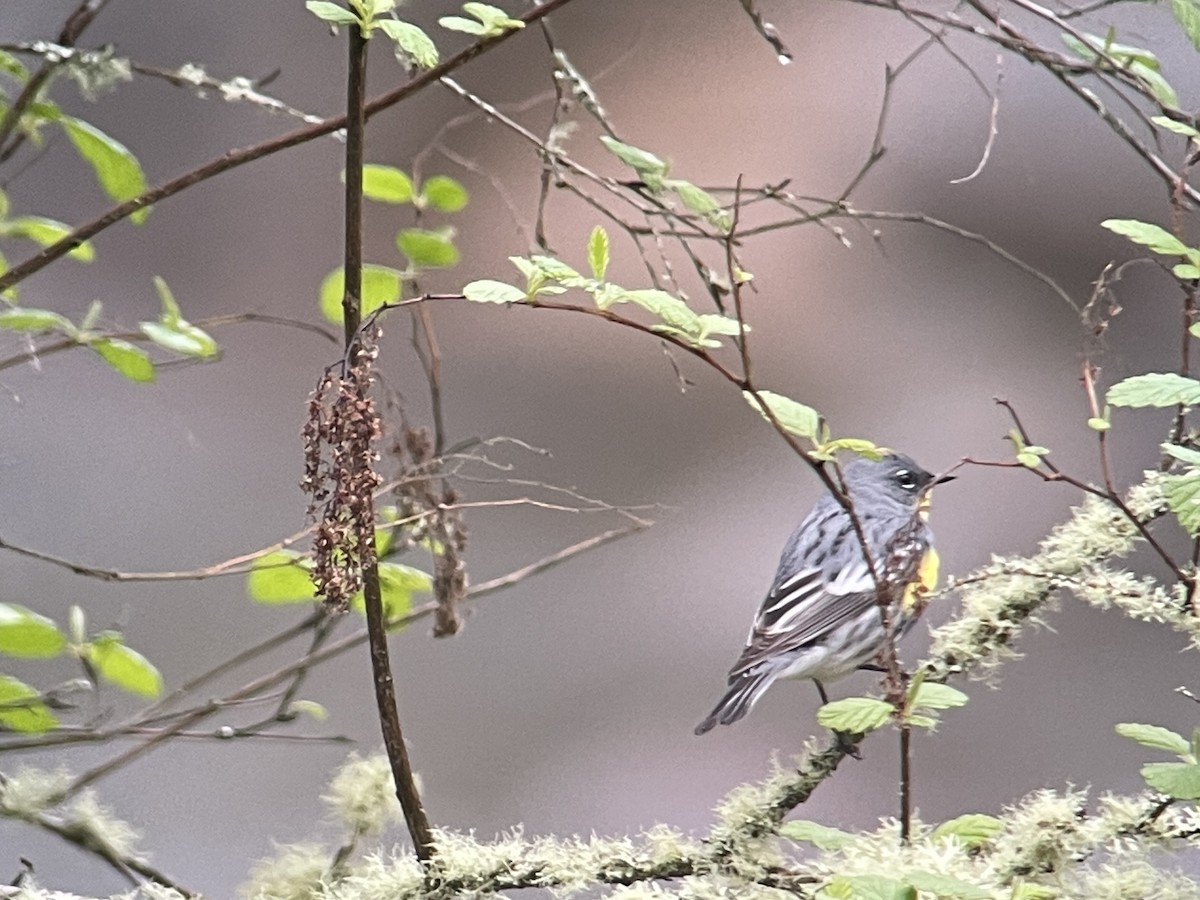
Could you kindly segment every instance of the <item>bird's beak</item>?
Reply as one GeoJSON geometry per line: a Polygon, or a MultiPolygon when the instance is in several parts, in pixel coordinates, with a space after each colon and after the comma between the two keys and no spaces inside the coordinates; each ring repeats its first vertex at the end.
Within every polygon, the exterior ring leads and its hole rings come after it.
{"type": "Polygon", "coordinates": [[[956,476],[952,475],[943,475],[936,478],[933,483],[936,484],[940,484],[952,481],[956,479],[956,476]]]}

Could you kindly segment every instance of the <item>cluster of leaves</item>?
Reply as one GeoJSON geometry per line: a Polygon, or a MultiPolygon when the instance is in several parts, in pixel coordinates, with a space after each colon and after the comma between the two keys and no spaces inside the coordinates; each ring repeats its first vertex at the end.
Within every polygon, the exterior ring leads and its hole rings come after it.
{"type": "MultiPolygon", "coordinates": [[[[1109,388],[1105,399],[1109,407],[1132,408],[1156,408],[1175,407],[1186,409],[1200,405],[1200,380],[1172,372],[1152,372],[1129,377],[1109,388]]],[[[1200,535],[1200,452],[1193,437],[1188,436],[1184,444],[1162,444],[1163,451],[1183,466],[1183,471],[1165,477],[1163,483],[1164,498],[1183,528],[1192,536],[1200,535]]],[[[1174,276],[1184,282],[1193,282],[1200,278],[1200,248],[1190,247],[1162,227],[1136,220],[1110,219],[1100,224],[1159,255],[1178,260],[1171,268],[1174,276]]],[[[1187,126],[1164,119],[1160,124],[1170,122],[1173,130],[1188,134],[1195,140],[1200,140],[1200,133],[1187,126]]],[[[1110,428],[1109,414],[1107,406],[1103,417],[1090,419],[1088,425],[1099,430],[1110,428]]],[[[1193,323],[1189,330],[1193,337],[1200,337],[1200,323],[1193,323]]]]}
{"type": "MultiPolygon", "coordinates": [[[[139,696],[156,697],[162,692],[162,678],[157,669],[142,655],[126,645],[120,632],[106,630],[87,637],[84,612],[78,607],[71,607],[67,634],[53,620],[17,604],[0,603],[0,655],[29,659],[47,659],[67,655],[75,658],[82,666],[89,686],[104,680],[139,696]]],[[[69,706],[62,696],[79,685],[70,683],[63,689],[41,692],[16,677],[0,674],[0,726],[16,732],[44,733],[56,727],[60,722],[51,710],[69,706]]]]}
{"type": "MultiPolygon", "coordinates": [[[[285,605],[319,602],[312,579],[313,563],[310,555],[290,550],[277,550],[256,560],[247,578],[246,589],[251,600],[268,605],[285,605]]],[[[433,585],[431,575],[416,568],[386,560],[396,549],[396,524],[388,524],[375,530],[376,549],[381,561],[378,565],[385,617],[390,621],[402,619],[412,611],[413,595],[431,593],[433,585]]],[[[380,510],[379,517],[386,523],[394,522],[398,515],[394,506],[380,510]]],[[[351,607],[363,615],[364,599],[361,589],[351,600],[351,607]]]]}
{"type": "Polygon", "coordinates": [[[745,400],[768,421],[776,423],[786,431],[809,442],[811,446],[808,452],[812,458],[823,461],[832,461],[840,450],[877,460],[889,451],[868,440],[857,438],[833,438],[830,427],[822,415],[812,408],[779,393],[763,390],[743,392],[745,400]]]}
{"type": "Polygon", "coordinates": [[[1149,748],[1173,753],[1179,758],[1179,762],[1162,762],[1148,763],[1142,767],[1141,773],[1149,787],[1178,800],[1200,800],[1200,728],[1195,729],[1190,740],[1164,727],[1137,723],[1121,723],[1116,726],[1117,733],[1149,748]]]}
{"type": "MultiPolygon", "coordinates": [[[[404,269],[370,263],[363,265],[361,307],[364,317],[384,305],[399,301],[405,283],[415,279],[425,269],[450,267],[458,264],[460,253],[454,242],[455,231],[450,225],[436,229],[405,227],[396,232],[395,245],[408,261],[404,269]]],[[[363,194],[367,199],[391,205],[412,205],[419,215],[430,210],[446,213],[455,213],[463,209],[469,201],[468,191],[460,182],[446,175],[433,175],[418,186],[410,175],[395,167],[381,164],[368,164],[363,166],[363,194]]],[[[324,279],[319,289],[319,304],[322,314],[333,323],[343,322],[344,269],[339,266],[324,279]]]]}
{"type": "Polygon", "coordinates": [[[818,710],[817,719],[821,725],[835,731],[851,734],[866,734],[881,727],[890,720],[913,726],[932,729],[937,725],[939,711],[964,706],[970,698],[963,692],[944,684],[925,682],[923,673],[918,673],[907,688],[904,705],[898,709],[886,700],[873,697],[850,697],[825,704],[818,710]]]}
{"type": "MultiPolygon", "coordinates": [[[[1062,39],[1069,49],[1090,65],[1105,65],[1110,61],[1118,67],[1141,81],[1159,103],[1166,107],[1177,108],[1179,104],[1177,93],[1162,74],[1160,61],[1155,54],[1148,50],[1115,42],[1115,30],[1111,29],[1104,37],[1083,33],[1062,35],[1062,39]]],[[[1175,0],[1179,4],[1186,4],[1189,0],[1175,0]]]]}
{"type": "MultiPolygon", "coordinates": [[[[146,351],[129,340],[97,327],[103,308],[99,300],[93,302],[79,323],[74,323],[60,313],[45,309],[0,305],[0,330],[33,334],[56,334],[77,345],[89,348],[117,372],[134,382],[153,382],[156,376],[155,363],[146,351]]],[[[182,357],[204,360],[216,357],[219,352],[218,344],[207,332],[183,318],[180,308],[166,282],[157,275],[153,281],[163,308],[158,320],[139,322],[140,333],[151,342],[182,357]]]]}
{"type": "Polygon", "coordinates": [[[689,212],[699,216],[722,233],[728,233],[732,227],[732,215],[708,191],[688,181],[668,177],[669,164],[655,154],[608,136],[603,136],[599,139],[611,153],[636,172],[643,187],[653,195],[660,198],[669,194],[675,196],[689,212]]]}
{"type": "Polygon", "coordinates": [[[526,279],[525,287],[521,288],[504,282],[487,279],[474,281],[463,287],[464,296],[471,301],[493,303],[536,303],[540,296],[564,294],[569,289],[583,290],[592,296],[598,309],[607,310],[616,304],[633,303],[659,319],[651,328],[695,348],[716,348],[721,346],[718,335],[735,336],[741,331],[738,320],[723,315],[695,313],[682,299],[660,289],[627,289],[604,279],[611,259],[608,233],[600,225],[592,229],[588,242],[587,254],[591,276],[586,276],[557,258],[541,255],[508,258],[526,279]]]}
{"type": "MultiPolygon", "coordinates": [[[[434,42],[425,31],[415,24],[395,17],[396,0],[347,0],[347,6],[327,0],[307,0],[306,7],[312,14],[334,26],[357,26],[365,39],[370,39],[375,32],[381,32],[393,41],[397,58],[407,65],[429,70],[439,63],[439,53],[434,42]]],[[[495,37],[508,31],[524,27],[525,22],[511,17],[502,9],[485,3],[470,2],[463,4],[463,9],[471,18],[448,16],[438,19],[443,28],[484,38],[495,37]]]]}

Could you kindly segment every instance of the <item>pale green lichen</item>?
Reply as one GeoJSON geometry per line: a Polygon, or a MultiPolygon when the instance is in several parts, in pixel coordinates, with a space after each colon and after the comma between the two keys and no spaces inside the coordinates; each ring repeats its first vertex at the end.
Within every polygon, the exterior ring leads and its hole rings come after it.
{"type": "Polygon", "coordinates": [[[108,855],[130,858],[137,856],[137,843],[140,838],[138,831],[130,824],[114,816],[109,809],[101,804],[92,790],[85,790],[72,800],[62,814],[62,821],[67,830],[85,846],[102,850],[108,855]]]}
{"type": "Polygon", "coordinates": [[[0,780],[0,815],[15,818],[29,819],[53,806],[73,781],[73,776],[63,768],[52,772],[22,766],[14,775],[4,775],[0,780]]]}
{"type": "Polygon", "coordinates": [[[312,843],[302,843],[278,847],[276,856],[258,863],[252,871],[248,880],[239,890],[240,895],[247,900],[313,900],[325,896],[326,884],[325,879],[332,855],[328,849],[312,843]]]}
{"type": "Polygon", "coordinates": [[[389,824],[401,821],[402,811],[396,796],[395,787],[389,760],[385,754],[378,753],[364,758],[353,752],[331,780],[326,794],[321,798],[352,834],[368,836],[380,834],[389,824]]]}

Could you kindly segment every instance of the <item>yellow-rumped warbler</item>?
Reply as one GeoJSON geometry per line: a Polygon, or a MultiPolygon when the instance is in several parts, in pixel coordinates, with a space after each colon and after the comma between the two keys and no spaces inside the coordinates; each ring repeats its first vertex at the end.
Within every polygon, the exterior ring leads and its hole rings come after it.
{"type": "Polygon", "coordinates": [[[845,466],[842,479],[879,579],[871,573],[851,516],[830,492],[823,495],[787,542],[771,589],[759,609],[744,648],[728,677],[729,690],[694,731],[702,735],[718,724],[728,725],[742,718],[777,678],[812,678],[825,701],[822,681],[833,680],[873,661],[885,645],[886,632],[878,598],[882,589],[888,595],[894,632],[898,639],[914,624],[924,606],[924,597],[937,581],[938,561],[932,534],[925,523],[928,490],[935,477],[902,454],[890,454],[877,461],[858,459],[845,466]]]}

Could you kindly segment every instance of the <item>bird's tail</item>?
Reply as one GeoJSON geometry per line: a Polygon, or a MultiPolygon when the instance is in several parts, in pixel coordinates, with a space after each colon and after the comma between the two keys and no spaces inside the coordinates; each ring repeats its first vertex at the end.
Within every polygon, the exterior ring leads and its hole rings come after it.
{"type": "Polygon", "coordinates": [[[775,679],[777,673],[757,671],[739,675],[731,684],[730,688],[717,704],[713,710],[694,730],[695,735],[703,735],[718,724],[729,725],[745,716],[762,694],[775,679]]]}

